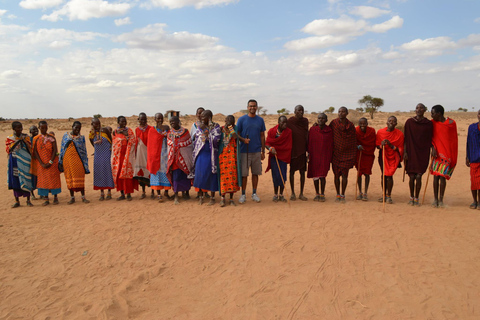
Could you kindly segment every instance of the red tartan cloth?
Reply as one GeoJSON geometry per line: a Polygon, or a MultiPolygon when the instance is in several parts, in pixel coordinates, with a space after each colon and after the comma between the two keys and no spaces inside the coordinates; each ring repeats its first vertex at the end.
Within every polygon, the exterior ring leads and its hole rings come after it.
{"type": "Polygon", "coordinates": [[[409,173],[423,174],[427,169],[430,158],[430,148],[432,144],[433,125],[431,121],[425,118],[423,118],[420,122],[413,117],[406,121],[404,130],[405,142],[405,150],[408,157],[406,163],[406,172],[409,173]]]}
{"type": "Polygon", "coordinates": [[[471,186],[471,190],[480,190],[480,163],[470,163],[470,168],[471,186]]]}
{"type": "Polygon", "coordinates": [[[322,129],[318,126],[314,126],[310,128],[309,134],[308,145],[309,159],[307,175],[308,178],[326,177],[330,168],[330,164],[333,156],[333,132],[331,127],[326,126],[322,129]]]}
{"type": "Polygon", "coordinates": [[[390,132],[388,131],[386,126],[385,128],[378,130],[376,140],[376,145],[380,146],[382,141],[386,139],[389,140],[391,144],[397,148],[397,150],[394,150],[387,145],[384,146],[385,158],[385,163],[383,164],[384,172],[385,176],[393,176],[399,164],[403,157],[404,149],[404,135],[400,130],[396,129],[390,132]]]}
{"type": "Polygon", "coordinates": [[[342,123],[339,118],[338,118],[331,121],[330,126],[333,130],[334,146],[332,165],[340,169],[349,169],[353,167],[355,163],[356,159],[357,146],[356,143],[356,132],[355,127],[353,123],[347,119],[345,119],[345,123],[342,123]]]}
{"type": "MultiPolygon", "coordinates": [[[[275,126],[268,131],[266,142],[265,141],[266,146],[274,147],[276,151],[277,158],[282,161],[286,163],[290,163],[291,158],[292,146],[292,132],[289,128],[285,128],[282,132],[279,137],[275,137],[278,129],[278,125],[275,126]]],[[[269,153],[268,160],[268,165],[266,171],[267,173],[270,169],[271,159],[275,156],[269,153]]]]}
{"type": "Polygon", "coordinates": [[[374,128],[366,126],[366,133],[362,132],[358,125],[356,128],[356,133],[357,145],[361,145],[365,149],[361,151],[362,157],[360,158],[360,150],[357,149],[356,159],[355,166],[358,171],[359,176],[364,174],[371,175],[372,173],[372,169],[375,157],[374,153],[376,148],[376,132],[374,128]],[[360,160],[360,168],[358,164],[359,160],[360,160]]]}
{"type": "Polygon", "coordinates": [[[161,153],[164,137],[165,135],[158,132],[153,126],[148,132],[148,140],[149,142],[147,146],[147,169],[151,174],[156,175],[160,167],[160,163],[161,153]]]}

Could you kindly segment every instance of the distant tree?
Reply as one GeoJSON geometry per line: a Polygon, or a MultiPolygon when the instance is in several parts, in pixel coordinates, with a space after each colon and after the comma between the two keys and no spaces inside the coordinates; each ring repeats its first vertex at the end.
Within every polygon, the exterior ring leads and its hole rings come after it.
{"type": "Polygon", "coordinates": [[[336,109],[332,106],[329,107],[329,108],[324,111],[324,113],[333,113],[335,110],[336,109]]]}
{"type": "Polygon", "coordinates": [[[459,111],[467,112],[468,111],[467,108],[465,108],[459,107],[458,110],[459,111]]]}
{"type": "Polygon", "coordinates": [[[365,106],[365,111],[369,113],[372,120],[374,117],[374,113],[378,111],[378,109],[384,105],[384,100],[380,98],[374,97],[371,96],[371,95],[367,95],[362,98],[363,99],[357,100],[360,105],[364,104],[365,106]]]}
{"type": "Polygon", "coordinates": [[[277,110],[277,114],[280,115],[284,114],[284,113],[286,110],[286,108],[282,108],[282,109],[277,110]]]}
{"type": "Polygon", "coordinates": [[[0,121],[4,121],[6,120],[2,117],[0,117],[0,121]]]}
{"type": "Polygon", "coordinates": [[[100,114],[94,114],[93,117],[97,119],[103,118],[102,117],[102,115],[100,114]]]}
{"type": "Polygon", "coordinates": [[[68,120],[69,121],[73,120],[74,118],[73,117],[69,117],[68,120]]]}
{"type": "Polygon", "coordinates": [[[364,108],[360,107],[356,108],[356,111],[364,113],[362,112],[364,112],[364,108]]]}
{"type": "Polygon", "coordinates": [[[263,107],[261,111],[262,115],[262,116],[266,116],[266,115],[268,111],[268,110],[264,108],[263,107]]]}
{"type": "Polygon", "coordinates": [[[315,111],[310,113],[313,115],[317,115],[319,113],[315,111]]]}
{"type": "Polygon", "coordinates": [[[246,114],[248,113],[248,109],[243,109],[239,111],[243,113],[246,114]]]}

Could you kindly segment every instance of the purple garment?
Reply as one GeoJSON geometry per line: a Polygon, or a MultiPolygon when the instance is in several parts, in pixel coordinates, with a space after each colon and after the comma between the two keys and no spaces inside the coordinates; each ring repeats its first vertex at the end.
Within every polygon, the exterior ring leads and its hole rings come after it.
{"type": "Polygon", "coordinates": [[[25,191],[20,189],[15,189],[13,190],[14,196],[15,197],[28,197],[30,196],[30,192],[25,191]]]}
{"type": "MultiPolygon", "coordinates": [[[[211,171],[213,174],[217,173],[218,161],[218,153],[221,134],[221,129],[220,124],[214,123],[208,127],[209,132],[208,135],[208,140],[211,147],[210,157],[211,161],[211,171]]],[[[199,154],[202,149],[205,145],[204,132],[205,130],[198,128],[195,133],[194,145],[193,156],[193,163],[195,163],[196,158],[199,154]]]]}
{"type": "Polygon", "coordinates": [[[189,191],[191,187],[191,181],[184,172],[180,169],[177,169],[172,172],[173,188],[173,192],[178,192],[189,191]]]}

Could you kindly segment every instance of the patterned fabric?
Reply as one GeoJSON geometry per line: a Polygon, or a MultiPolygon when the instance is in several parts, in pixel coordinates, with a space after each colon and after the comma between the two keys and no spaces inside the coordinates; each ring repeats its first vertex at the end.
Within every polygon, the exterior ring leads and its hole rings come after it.
{"type": "Polygon", "coordinates": [[[470,168],[471,186],[471,190],[480,190],[480,163],[470,163],[470,168]]]}
{"type": "Polygon", "coordinates": [[[83,191],[85,186],[85,173],[82,161],[81,160],[73,143],[71,143],[66,147],[66,151],[63,152],[63,166],[66,183],[69,190],[76,191],[83,191]]]}
{"type": "Polygon", "coordinates": [[[219,143],[221,135],[221,130],[220,125],[216,123],[212,123],[208,128],[204,129],[198,128],[195,134],[193,156],[193,161],[195,164],[197,156],[207,143],[209,144],[210,153],[211,173],[216,174],[217,172],[218,150],[219,143]]]}
{"type": "Polygon", "coordinates": [[[290,167],[290,171],[302,170],[306,169],[306,154],[308,147],[308,139],[309,131],[308,129],[309,123],[308,119],[304,117],[298,118],[295,116],[293,116],[288,119],[287,123],[287,127],[292,131],[292,147],[290,167]]]}
{"type": "Polygon", "coordinates": [[[307,178],[313,178],[326,177],[330,169],[333,153],[333,132],[330,126],[325,126],[322,130],[319,125],[310,127],[308,142],[309,161],[308,165],[307,178]]]}
{"type": "Polygon", "coordinates": [[[347,118],[343,124],[338,118],[331,121],[330,126],[333,131],[334,144],[334,148],[332,162],[332,167],[336,175],[341,172],[345,172],[345,170],[338,171],[337,169],[347,169],[346,172],[355,165],[357,148],[356,143],[356,133],[355,126],[347,118]]]}
{"type": "Polygon", "coordinates": [[[93,179],[94,189],[95,190],[113,189],[115,185],[114,183],[111,166],[111,141],[106,133],[101,132],[101,135],[90,135],[90,139],[93,139],[94,143],[94,175],[93,179]]]}
{"type": "Polygon", "coordinates": [[[433,161],[431,169],[431,174],[444,177],[448,180],[451,178],[457,162],[458,150],[458,139],[456,122],[450,118],[446,118],[445,122],[433,121],[433,134],[432,143],[437,153],[437,157],[433,161]]]}
{"type": "Polygon", "coordinates": [[[59,158],[59,164],[65,167],[64,163],[64,158],[67,147],[71,144],[73,144],[80,159],[82,163],[82,167],[84,168],[84,173],[89,174],[90,172],[88,166],[88,157],[86,149],[85,137],[83,135],[73,136],[70,132],[66,132],[63,137],[61,144],[61,148],[59,158]]]}
{"type": "Polygon", "coordinates": [[[357,145],[361,145],[364,150],[361,150],[361,160],[360,157],[360,150],[357,149],[356,159],[355,166],[357,169],[359,175],[372,175],[372,169],[375,157],[376,141],[376,133],[374,128],[366,126],[366,133],[362,132],[360,126],[356,126],[356,133],[357,145]],[[361,161],[360,168],[358,164],[359,159],[361,161]]]}
{"type": "Polygon", "coordinates": [[[479,123],[477,122],[478,123],[471,124],[468,129],[467,142],[466,155],[470,162],[471,163],[480,163],[480,132],[479,123]]]}
{"type": "Polygon", "coordinates": [[[126,193],[133,193],[133,190],[138,190],[138,181],[133,180],[134,171],[133,167],[135,158],[135,145],[136,139],[131,128],[126,128],[128,131],[128,137],[123,134],[118,132],[118,128],[114,133],[112,147],[112,172],[117,191],[123,191],[126,193]]]}
{"type": "MultiPolygon", "coordinates": [[[[210,143],[208,140],[203,143],[203,147],[195,157],[195,175],[193,183],[193,187],[214,192],[218,191],[218,180],[217,173],[212,173],[212,167],[215,166],[215,170],[216,172],[216,167],[215,163],[212,163],[211,155],[212,153],[212,148],[210,143]]],[[[198,134],[195,139],[195,144],[197,144],[201,138],[198,134]]],[[[197,133],[198,131],[201,129],[197,129],[197,133]]]]}
{"type": "MultiPolygon", "coordinates": [[[[290,163],[291,159],[292,145],[292,132],[287,126],[282,132],[278,132],[278,123],[275,127],[271,128],[268,132],[266,141],[265,145],[271,147],[275,148],[277,159],[286,163],[290,163]]],[[[268,172],[271,168],[271,158],[275,158],[274,154],[268,153],[268,164],[265,172],[268,172]]]]}
{"type": "Polygon", "coordinates": [[[269,167],[271,167],[272,181],[273,181],[274,187],[283,187],[284,185],[284,181],[286,184],[287,180],[287,163],[280,160],[278,160],[278,165],[280,166],[277,166],[277,162],[275,158],[273,157],[269,157],[269,167]]]}
{"type": "Polygon", "coordinates": [[[23,134],[19,137],[13,134],[6,138],[6,150],[9,156],[8,161],[8,188],[17,192],[17,195],[26,196],[30,196],[30,191],[34,189],[33,181],[31,173],[31,148],[30,139],[27,135],[23,134]]]}
{"type": "Polygon", "coordinates": [[[33,141],[33,152],[35,159],[33,162],[32,171],[37,177],[37,182],[38,194],[41,196],[48,196],[49,192],[55,195],[61,193],[61,187],[60,172],[58,168],[58,157],[54,156],[53,164],[47,168],[41,167],[39,160],[41,160],[43,164],[48,164],[52,157],[52,155],[55,149],[56,140],[52,135],[46,134],[47,135],[38,134],[33,141]],[[36,158],[37,154],[39,158],[36,158]]]}
{"type": "Polygon", "coordinates": [[[226,193],[233,193],[239,190],[241,185],[241,180],[238,178],[241,177],[240,166],[240,161],[238,143],[238,139],[232,139],[232,136],[236,129],[236,127],[226,135],[225,134],[222,126],[219,150],[219,171],[218,169],[219,176],[220,192],[222,195],[226,193]]]}
{"type": "MultiPolygon", "coordinates": [[[[390,132],[386,128],[378,130],[376,138],[376,145],[380,146],[382,141],[386,139],[389,140],[392,145],[398,149],[394,150],[387,145],[385,145],[383,149],[385,153],[385,163],[383,163],[383,158],[380,162],[381,168],[383,164],[384,172],[385,176],[393,176],[397,168],[403,157],[404,151],[404,135],[400,130],[396,129],[390,132]]],[[[384,156],[380,153],[379,158],[384,156]]]]}
{"type": "Polygon", "coordinates": [[[408,158],[406,162],[406,173],[414,173],[423,174],[427,169],[430,159],[430,150],[432,143],[433,126],[432,121],[425,118],[419,121],[414,117],[406,121],[404,130],[405,136],[405,147],[408,158]]]}
{"type": "MultiPolygon", "coordinates": [[[[160,154],[159,164],[159,168],[156,173],[150,175],[150,182],[152,189],[156,190],[167,189],[167,190],[171,188],[171,184],[168,179],[167,174],[168,153],[167,140],[166,133],[158,135],[161,133],[160,129],[156,128],[150,132],[157,132],[157,135],[161,137],[162,142],[161,147],[159,151],[153,152],[156,154],[160,154]]],[[[150,140],[149,147],[149,158],[150,156],[151,144],[152,146],[154,141],[150,140]]]]}
{"type": "MultiPolygon", "coordinates": [[[[167,143],[169,152],[168,155],[167,172],[170,172],[178,168],[182,170],[185,174],[189,175],[192,171],[193,164],[192,151],[193,153],[192,144],[192,140],[190,139],[190,135],[187,129],[181,127],[178,131],[171,128],[167,135],[167,143]]],[[[173,179],[169,177],[169,180],[173,179]]]]}
{"type": "Polygon", "coordinates": [[[149,185],[150,183],[149,179],[150,173],[147,169],[147,154],[148,138],[149,132],[153,127],[148,125],[145,127],[137,127],[135,132],[136,136],[136,148],[134,168],[134,178],[138,179],[142,183],[149,185]]]}

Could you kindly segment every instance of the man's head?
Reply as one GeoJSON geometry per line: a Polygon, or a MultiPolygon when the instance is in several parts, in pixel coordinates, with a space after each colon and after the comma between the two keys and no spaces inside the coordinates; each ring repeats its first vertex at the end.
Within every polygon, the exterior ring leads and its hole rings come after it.
{"type": "Polygon", "coordinates": [[[325,126],[328,120],[328,118],[326,114],[324,113],[320,113],[319,115],[318,113],[317,121],[319,126],[321,127],[325,126]]]}
{"type": "Polygon", "coordinates": [[[346,118],[348,114],[348,109],[345,107],[343,106],[338,109],[338,118],[342,119],[346,119],[346,118]]]}
{"type": "Polygon", "coordinates": [[[170,119],[170,125],[173,129],[178,130],[180,127],[180,120],[178,116],[172,116],[170,119]]]}
{"type": "Polygon", "coordinates": [[[141,112],[138,117],[138,121],[140,126],[145,126],[147,123],[147,117],[146,113],[142,112],[141,112]]]}
{"type": "Polygon", "coordinates": [[[92,126],[94,130],[99,131],[101,127],[101,123],[99,119],[97,118],[92,118],[91,123],[92,126]]]}
{"type": "Polygon", "coordinates": [[[226,127],[233,126],[235,123],[235,117],[232,115],[228,115],[227,117],[226,115],[225,121],[225,125],[226,127]]]}
{"type": "Polygon", "coordinates": [[[38,135],[39,131],[37,126],[33,125],[32,125],[29,130],[30,133],[32,137],[36,137],[34,136],[38,135]]]}
{"type": "Polygon", "coordinates": [[[198,107],[196,111],[196,117],[199,121],[201,116],[201,115],[203,111],[204,111],[206,110],[202,107],[198,107]]]}
{"type": "Polygon", "coordinates": [[[206,125],[208,126],[213,117],[213,115],[211,111],[210,110],[206,110],[202,112],[201,117],[201,122],[206,125]]]}
{"type": "Polygon", "coordinates": [[[417,116],[422,117],[423,117],[425,112],[426,112],[427,109],[425,105],[421,103],[420,103],[418,104],[417,105],[415,111],[417,116]]]}
{"type": "Polygon", "coordinates": [[[122,116],[117,117],[117,122],[120,128],[124,128],[126,126],[127,122],[125,116],[121,115],[122,116]]]}
{"type": "Polygon", "coordinates": [[[287,120],[286,116],[283,115],[278,118],[278,129],[281,133],[287,126],[287,120]]]}
{"type": "Polygon", "coordinates": [[[395,128],[397,124],[397,118],[394,116],[390,116],[387,121],[387,130],[389,131],[393,131],[395,128]]]}
{"type": "Polygon", "coordinates": [[[74,121],[73,125],[72,126],[72,134],[75,135],[79,135],[81,130],[82,125],[81,122],[77,121],[74,121]]]}
{"type": "Polygon", "coordinates": [[[294,111],[295,117],[301,119],[299,118],[303,118],[304,112],[304,107],[301,105],[296,105],[294,111]]]}
{"type": "Polygon", "coordinates": [[[359,124],[360,130],[364,133],[365,133],[368,125],[368,120],[364,117],[363,117],[359,119],[359,124]]]}
{"type": "Polygon", "coordinates": [[[443,106],[439,105],[436,105],[431,108],[431,115],[433,120],[436,121],[440,121],[444,116],[444,110],[443,106]]]}
{"type": "Polygon", "coordinates": [[[254,117],[256,114],[257,108],[258,110],[258,105],[256,100],[252,99],[250,99],[247,104],[248,115],[251,117],[254,117]]]}
{"type": "Polygon", "coordinates": [[[23,127],[22,123],[18,121],[14,121],[13,123],[12,121],[12,128],[15,133],[15,135],[19,137],[22,133],[23,129],[23,127]]]}
{"type": "Polygon", "coordinates": [[[163,114],[159,112],[155,114],[155,118],[154,118],[157,125],[158,126],[162,125],[164,120],[164,118],[163,114]]]}

